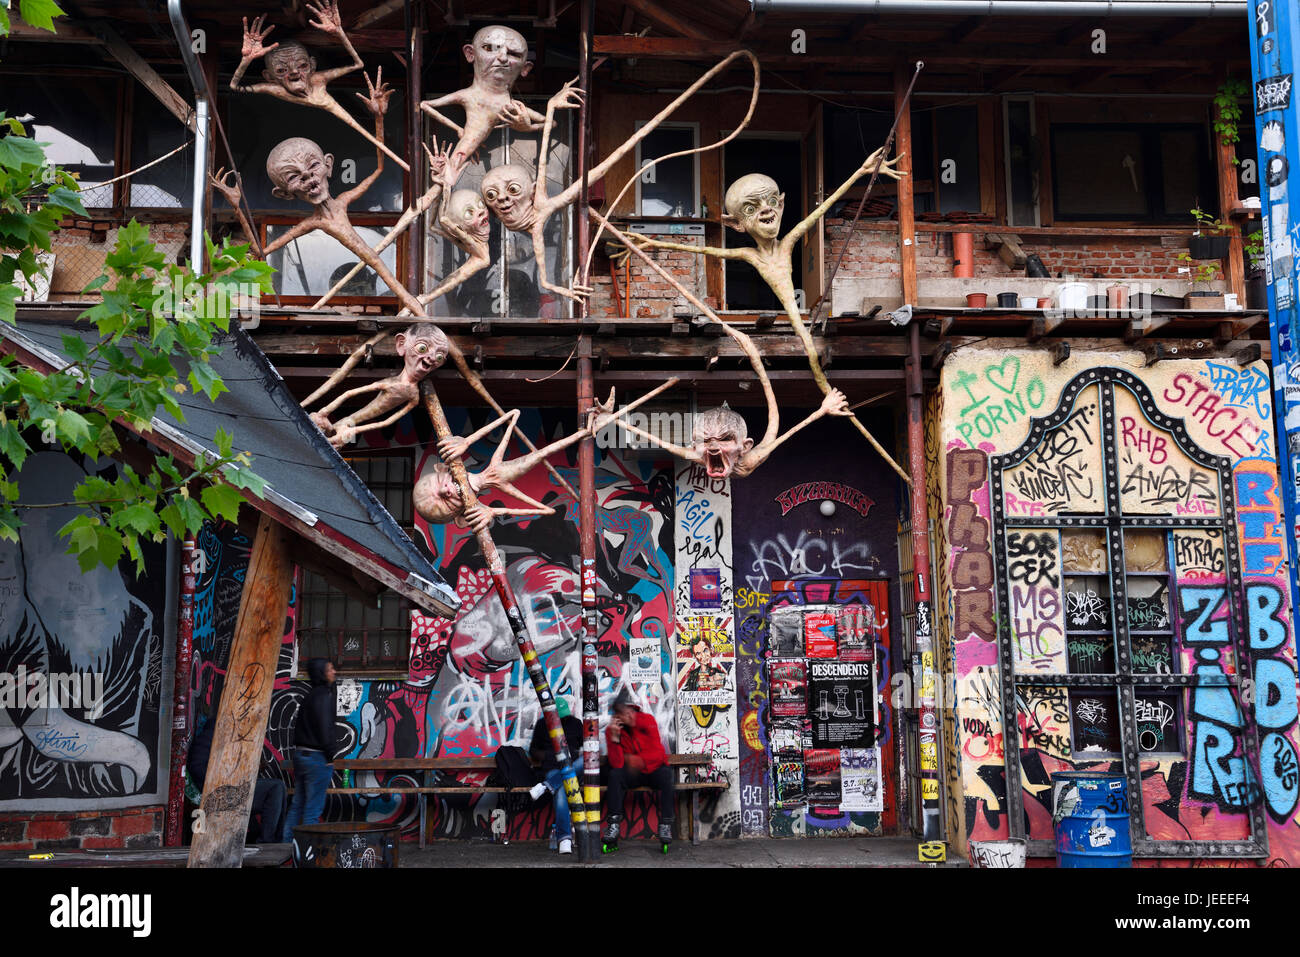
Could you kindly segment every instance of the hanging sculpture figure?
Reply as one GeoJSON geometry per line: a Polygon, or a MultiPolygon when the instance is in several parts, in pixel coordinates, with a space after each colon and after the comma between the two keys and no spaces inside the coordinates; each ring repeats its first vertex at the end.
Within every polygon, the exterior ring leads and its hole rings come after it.
{"type": "MultiPolygon", "coordinates": [[[[764,391],[768,414],[766,430],[758,446],[750,436],[744,418],[726,405],[705,410],[695,416],[692,425],[691,446],[685,447],[676,445],[626,422],[620,422],[619,426],[689,462],[704,467],[708,476],[715,479],[743,478],[753,473],[782,444],[803,429],[824,416],[849,416],[848,400],[843,393],[833,388],[827,395],[819,408],[779,437],[779,408],[772,386],[757,349],[747,335],[713,317],[747,355],[764,391]]],[[[614,419],[606,406],[598,406],[599,411],[592,423],[593,434],[599,432],[610,425],[614,419]]]]}
{"type": "Polygon", "coordinates": [[[409,172],[409,166],[383,143],[382,133],[374,136],[358,123],[328,92],[326,85],[363,67],[363,62],[353,47],[344,30],[335,0],[321,0],[320,5],[306,4],[307,8],[317,19],[310,22],[312,26],[338,39],[353,60],[352,65],[318,72],[315,60],[304,45],[296,41],[263,45],[274,26],[264,27],[266,15],[257,17],[250,28],[247,18],[243,18],[243,37],[240,63],[231,79],[231,89],[237,92],[265,93],[287,102],[321,108],[342,121],[382,150],[404,170],[409,172]],[[253,62],[260,57],[264,58],[263,82],[241,86],[244,75],[253,62]]]}
{"type": "MultiPolygon", "coordinates": [[[[784,237],[779,236],[785,198],[776,181],[763,174],[748,174],[735,181],[724,195],[723,223],[752,237],[757,245],[753,247],[725,248],[690,245],[638,235],[632,241],[644,247],[688,252],[693,254],[746,262],[754,267],[781,303],[793,328],[803,343],[813,376],[822,392],[829,396],[832,389],[821,368],[815,344],[800,314],[792,273],[792,258],[799,242],[858,179],[873,172],[878,164],[881,174],[896,180],[907,174],[893,167],[902,157],[883,162],[881,149],[870,154],[855,173],[784,237]]],[[[895,464],[856,417],[851,416],[854,425],[890,463],[895,464]]],[[[910,477],[895,465],[896,470],[910,483],[910,477]]]]}
{"type": "Polygon", "coordinates": [[[552,454],[594,434],[593,424],[599,420],[601,428],[618,421],[654,397],[678,384],[679,380],[675,376],[616,412],[614,408],[615,393],[612,389],[605,403],[597,403],[588,418],[586,427],[541,449],[508,461],[503,461],[511,430],[515,429],[521,411],[513,410],[492,421],[468,437],[447,436],[437,443],[442,460],[416,482],[413,499],[414,510],[430,524],[443,524],[455,519],[476,533],[486,529],[495,516],[551,515],[555,510],[522,493],[513,483],[552,454]],[[474,444],[506,422],[510,427],[497,446],[486,467],[478,473],[466,473],[470,491],[476,496],[489,489],[499,489],[528,503],[531,507],[523,509],[485,506],[482,502],[466,507],[463,495],[453,476],[449,463],[461,459],[474,444]]]}
{"type": "MultiPolygon", "coordinates": [[[[584,182],[580,177],[554,197],[547,196],[546,177],[518,164],[507,164],[489,170],[482,180],[480,190],[487,205],[508,230],[528,233],[532,240],[540,287],[565,298],[581,301],[591,294],[592,287],[575,282],[570,289],[551,283],[546,270],[544,230],[550,217],[579,198],[584,182]]],[[[586,181],[589,186],[598,182],[645,138],[653,132],[683,103],[706,83],[740,57],[748,57],[757,66],[752,53],[738,50],[717,64],[587,173],[586,181]]],[[[548,102],[538,154],[539,170],[545,168],[556,110],[580,106],[585,93],[569,82],[548,102]]]]}
{"type": "Polygon", "coordinates": [[[465,167],[495,129],[506,126],[517,132],[534,132],[542,128],[544,117],[512,97],[512,88],[515,82],[531,70],[532,64],[527,58],[527,42],[521,34],[507,26],[493,25],[477,30],[471,43],[462,47],[465,59],[473,65],[474,79],[470,86],[438,98],[421,102],[422,111],[455,131],[460,138],[453,151],[448,183],[453,186],[465,167]],[[460,126],[438,111],[440,107],[460,106],[465,112],[465,126],[460,126]]]}
{"type": "MultiPolygon", "coordinates": [[[[394,343],[399,357],[404,361],[400,374],[346,391],[310,417],[336,449],[348,444],[360,433],[383,428],[393,424],[415,407],[419,400],[419,385],[424,378],[444,363],[450,351],[450,344],[445,334],[431,322],[414,323],[395,337],[394,343]],[[329,418],[337,408],[349,399],[372,392],[380,393],[361,409],[335,422],[329,418]],[[393,413],[381,421],[373,421],[389,412],[393,413]]],[[[356,364],[351,356],[345,366],[334,373],[327,382],[301,404],[305,409],[340,382],[356,364]]]]}

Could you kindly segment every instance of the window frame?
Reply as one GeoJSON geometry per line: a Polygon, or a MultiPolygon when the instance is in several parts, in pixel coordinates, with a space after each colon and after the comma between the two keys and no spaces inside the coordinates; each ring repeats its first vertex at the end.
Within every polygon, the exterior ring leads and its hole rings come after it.
{"type": "MultiPolygon", "coordinates": [[[[336,644],[329,649],[328,657],[350,676],[362,677],[368,680],[405,680],[409,677],[411,632],[410,615],[413,604],[395,593],[387,591],[380,596],[381,601],[396,601],[402,611],[398,628],[401,633],[400,651],[387,658],[379,657],[373,662],[367,661],[367,637],[363,637],[362,659],[360,665],[342,656],[342,641],[355,636],[353,626],[341,625],[336,639],[327,633],[335,627],[327,623],[322,634],[316,629],[308,627],[310,604],[313,600],[321,601],[342,600],[345,618],[352,610],[353,603],[362,606],[362,612],[375,611],[372,607],[332,587],[326,581],[324,589],[309,591],[306,570],[298,586],[298,609],[295,638],[302,662],[308,659],[303,638],[316,636],[336,644]]],[[[355,461],[381,459],[406,460],[410,478],[410,483],[389,483],[389,488],[404,488],[410,502],[417,465],[415,450],[406,446],[386,449],[364,450],[349,453],[344,456],[350,467],[355,461]]],[[[393,515],[414,541],[414,514],[412,505],[411,520],[403,523],[403,516],[393,515]]],[[[384,497],[385,487],[367,484],[390,513],[389,501],[384,497]]],[[[368,638],[371,642],[381,641],[384,634],[393,630],[381,626],[378,636],[368,638]]]]}
{"type": "MultiPolygon", "coordinates": [[[[642,163],[655,157],[643,158],[642,151],[645,141],[637,142],[635,149],[635,214],[637,218],[676,219],[680,217],[647,216],[642,211],[642,163]]],[[[700,217],[702,184],[701,175],[700,153],[696,152],[690,157],[692,162],[693,191],[692,208],[680,219],[695,219],[700,217]]],[[[690,129],[693,141],[690,148],[698,150],[700,143],[700,123],[688,121],[670,122],[660,123],[656,130],[673,129],[690,129]]],[[[641,130],[650,120],[636,120],[634,130],[641,130]]]]}
{"type": "MultiPolygon", "coordinates": [[[[1162,414],[1147,386],[1132,371],[1101,366],[1078,374],[1066,385],[1054,410],[1045,417],[1033,419],[1029,434],[1016,451],[989,457],[998,615],[997,619],[1007,793],[1005,797],[1011,838],[1026,838],[1017,697],[1018,687],[1087,688],[1114,689],[1120,722],[1121,752],[1092,760],[1071,758],[1073,764],[1120,763],[1128,784],[1133,856],[1143,858],[1267,858],[1268,838],[1261,800],[1246,808],[1249,837],[1208,841],[1151,839],[1147,834],[1142,796],[1141,761],[1153,759],[1140,751],[1136,730],[1135,698],[1140,689],[1148,694],[1175,691],[1184,695],[1199,687],[1219,686],[1218,681],[1192,673],[1160,674],[1134,672],[1127,611],[1128,573],[1122,532],[1130,529],[1167,532],[1202,528],[1220,531],[1224,537],[1227,620],[1231,644],[1237,663],[1252,661],[1247,643],[1244,582],[1236,528],[1231,459],[1205,453],[1191,440],[1181,420],[1162,414]],[[1115,389],[1128,388],[1148,421],[1170,433],[1180,451],[1216,477],[1221,508],[1218,518],[1124,513],[1116,443],[1101,441],[1105,501],[1103,513],[1058,514],[1050,517],[1006,516],[1003,473],[1028,459],[1045,437],[1071,414],[1081,391],[1095,385],[1102,414],[1097,426],[1100,436],[1116,434],[1115,389]],[[1106,542],[1111,608],[1117,671],[1109,674],[1016,673],[1013,659],[1006,533],[1013,529],[1101,530],[1106,542]]],[[[1248,719],[1242,731],[1242,747],[1247,758],[1260,755],[1258,727],[1248,719]]],[[[1054,852],[1051,840],[1030,839],[1027,843],[1031,854],[1047,856],[1054,852]]],[[[1241,703],[1241,665],[1223,679],[1241,703]]],[[[1180,638],[1174,592],[1170,592],[1171,638],[1180,638]]],[[[1185,756],[1193,744],[1180,729],[1185,756]]]]}

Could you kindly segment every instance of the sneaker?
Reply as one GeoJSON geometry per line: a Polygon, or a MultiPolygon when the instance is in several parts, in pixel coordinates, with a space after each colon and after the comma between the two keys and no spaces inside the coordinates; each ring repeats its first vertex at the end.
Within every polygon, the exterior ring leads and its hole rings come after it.
{"type": "Polygon", "coordinates": [[[562,838],[559,842],[559,853],[563,855],[568,854],[572,854],[572,840],[569,838],[562,838]]]}
{"type": "Polygon", "coordinates": [[[663,842],[668,843],[673,840],[673,828],[674,822],[670,820],[666,820],[659,823],[657,832],[659,840],[663,842]]]}
{"type": "Polygon", "coordinates": [[[605,828],[602,834],[602,839],[606,841],[616,841],[619,836],[621,820],[621,815],[614,815],[609,818],[605,828]]]}
{"type": "Polygon", "coordinates": [[[550,790],[545,783],[541,782],[533,786],[528,793],[533,800],[538,800],[550,790]]]}

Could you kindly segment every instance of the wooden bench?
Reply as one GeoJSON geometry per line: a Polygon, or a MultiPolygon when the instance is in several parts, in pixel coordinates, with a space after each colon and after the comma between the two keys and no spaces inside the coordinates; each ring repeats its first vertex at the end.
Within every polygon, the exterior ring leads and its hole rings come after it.
{"type": "MultiPolygon", "coordinates": [[[[337,771],[348,770],[354,772],[405,772],[418,774],[423,783],[418,786],[357,785],[327,788],[327,794],[377,794],[414,795],[419,799],[419,845],[422,850],[426,845],[427,796],[472,796],[491,793],[514,794],[526,793],[528,789],[458,783],[435,783],[437,774],[492,773],[496,768],[495,757],[461,757],[413,758],[361,758],[336,760],[333,765],[337,771]]],[[[675,781],[674,786],[678,795],[690,795],[690,815],[689,836],[693,844],[699,844],[699,800],[702,793],[726,791],[730,785],[725,781],[675,781]]],[[[669,754],[665,763],[676,771],[706,768],[711,762],[710,755],[692,754],[669,754]]],[[[647,785],[630,789],[639,792],[652,791],[647,785]]],[[[291,772],[291,762],[286,760],[280,765],[291,772]]]]}

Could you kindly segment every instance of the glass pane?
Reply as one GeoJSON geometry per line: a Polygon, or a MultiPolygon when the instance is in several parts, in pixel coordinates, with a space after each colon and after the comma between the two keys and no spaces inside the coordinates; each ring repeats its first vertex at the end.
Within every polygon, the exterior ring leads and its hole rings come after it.
{"type": "Polygon", "coordinates": [[[1135,696],[1136,733],[1140,753],[1182,753],[1179,712],[1179,694],[1175,692],[1158,692],[1138,690],[1135,696]]]}
{"type": "Polygon", "coordinates": [[[1057,215],[1063,218],[1108,216],[1144,218],[1150,215],[1144,158],[1143,133],[1137,126],[1131,129],[1075,128],[1054,124],[1051,132],[1057,215]]]}
{"type": "Polygon", "coordinates": [[[1168,568],[1167,537],[1163,531],[1143,531],[1125,530],[1124,535],[1125,559],[1126,571],[1142,573],[1167,572],[1168,568]]]}
{"type": "Polygon", "coordinates": [[[110,208],[113,202],[113,187],[90,188],[114,177],[116,137],[114,118],[118,112],[118,81],[100,76],[92,81],[39,76],[26,77],[7,75],[0,85],[0,110],[21,121],[34,139],[45,144],[46,157],[52,163],[76,175],[83,191],[81,197],[86,208],[110,208]]]}
{"type": "Polygon", "coordinates": [[[1069,697],[1066,688],[1055,686],[1019,686],[1016,695],[1017,716],[1020,738],[1020,748],[1038,750],[1051,757],[1069,761],[1071,753],[1069,697]]]}
{"type": "Polygon", "coordinates": [[[1062,554],[1064,570],[1068,572],[1082,572],[1104,574],[1109,570],[1104,532],[1094,531],[1064,531],[1062,535],[1063,549],[1062,554]]]}
{"type": "Polygon", "coordinates": [[[1065,593],[1068,663],[1070,674],[1109,674],[1115,671],[1114,641],[1108,579],[1101,576],[1070,576],[1065,579],[1065,593]]]}
{"type": "Polygon", "coordinates": [[[1121,747],[1116,692],[1104,690],[1072,690],[1070,694],[1073,751],[1076,759],[1085,761],[1095,757],[1120,753],[1121,747]]]}
{"type": "Polygon", "coordinates": [[[941,166],[939,181],[936,185],[939,195],[939,211],[946,213],[956,211],[979,211],[981,207],[979,165],[978,109],[974,106],[955,106],[936,109],[934,115],[941,164],[949,164],[946,169],[941,166]]]}
{"type": "Polygon", "coordinates": [[[1195,529],[1191,530],[1177,530],[1172,533],[1176,575],[1179,586],[1188,585],[1219,584],[1226,583],[1226,570],[1223,531],[1195,529]]]}
{"type": "Polygon", "coordinates": [[[1036,225],[1038,221],[1038,186],[1039,172],[1036,154],[1037,146],[1033,130],[1030,104],[1024,101],[1008,102],[1006,115],[1010,190],[1008,209],[1008,223],[1022,225],[1036,225]]]}
{"type": "MultiPolygon", "coordinates": [[[[181,146],[190,136],[188,129],[142,87],[137,86],[135,93],[133,124],[131,135],[131,167],[137,168],[151,162],[181,146]]],[[[133,176],[127,183],[129,194],[128,205],[140,207],[189,207],[192,186],[192,149],[180,153],[133,176]]]]}
{"type": "MultiPolygon", "coordinates": [[[[641,215],[691,217],[696,215],[695,157],[691,155],[661,161],[640,174],[641,215]]],[[[645,138],[638,146],[637,170],[648,162],[665,155],[691,149],[696,146],[696,134],[694,128],[660,127],[645,138]]]]}
{"type": "Polygon", "coordinates": [[[1199,183],[1201,144],[1199,136],[1193,130],[1165,130],[1159,134],[1163,188],[1163,211],[1168,214],[1181,215],[1199,204],[1202,191],[1199,183]]]}
{"type": "MultiPolygon", "coordinates": [[[[272,254],[267,261],[275,270],[273,285],[276,292],[282,295],[319,296],[327,291],[357,264],[357,256],[330,236],[318,230],[294,240],[272,254]]],[[[365,266],[339,293],[344,296],[393,296],[392,292],[371,268],[365,266]]],[[[387,232],[386,228],[358,227],[356,231],[371,247],[376,246],[387,232]]],[[[397,269],[397,246],[393,243],[379,257],[391,271],[397,269]]],[[[270,225],[267,237],[272,240],[288,231],[289,225],[270,225]]]]}

